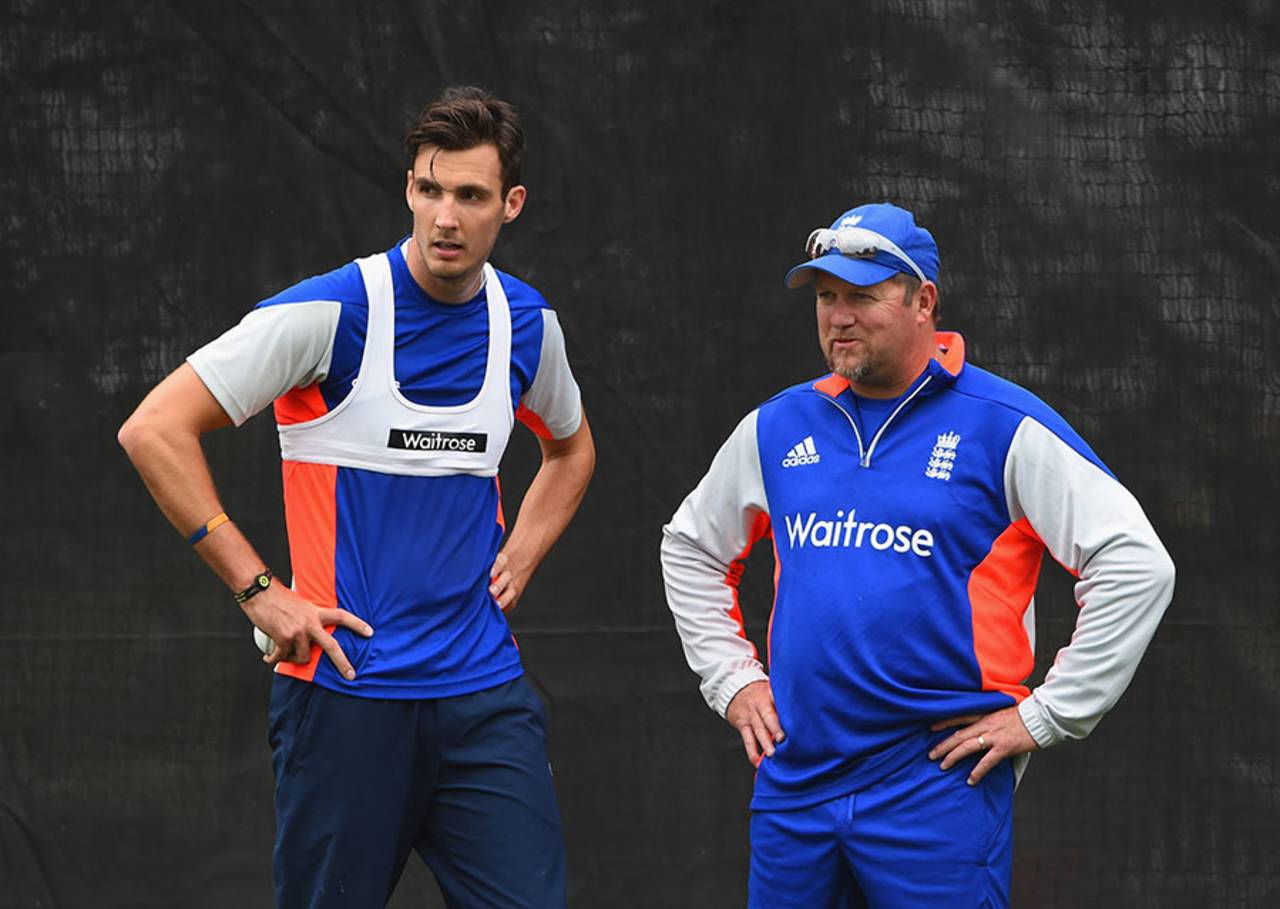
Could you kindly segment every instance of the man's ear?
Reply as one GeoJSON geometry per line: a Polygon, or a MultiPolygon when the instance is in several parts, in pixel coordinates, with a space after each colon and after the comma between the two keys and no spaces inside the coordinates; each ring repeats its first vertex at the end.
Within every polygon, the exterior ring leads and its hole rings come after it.
{"type": "Polygon", "coordinates": [[[505,209],[503,223],[509,223],[517,218],[523,209],[527,196],[527,191],[525,185],[515,185],[508,190],[504,202],[505,209]]]}
{"type": "Polygon", "coordinates": [[[938,288],[932,281],[926,281],[917,292],[916,306],[922,322],[927,321],[932,322],[937,303],[938,288]]]}

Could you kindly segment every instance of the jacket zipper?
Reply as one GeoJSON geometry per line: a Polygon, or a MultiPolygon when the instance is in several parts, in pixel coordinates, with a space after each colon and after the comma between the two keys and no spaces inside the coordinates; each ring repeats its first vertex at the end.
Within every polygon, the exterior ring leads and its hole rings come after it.
{"type": "Polygon", "coordinates": [[[839,411],[846,418],[854,432],[859,451],[859,463],[861,468],[869,468],[871,464],[871,459],[877,444],[890,424],[903,409],[908,404],[929,384],[933,377],[930,375],[909,395],[895,408],[879,429],[872,439],[869,447],[864,450],[863,441],[856,422],[842,406],[834,399],[824,394],[820,396],[839,411]]]}

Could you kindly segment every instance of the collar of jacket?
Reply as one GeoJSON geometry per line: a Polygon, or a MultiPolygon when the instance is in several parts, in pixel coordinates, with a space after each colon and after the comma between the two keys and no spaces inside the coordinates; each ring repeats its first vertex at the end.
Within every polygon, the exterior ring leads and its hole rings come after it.
{"type": "MultiPolygon", "coordinates": [[[[926,369],[933,377],[930,393],[953,383],[963,370],[965,363],[965,347],[963,337],[957,332],[940,331],[935,333],[935,352],[926,369]]],[[[813,388],[832,398],[836,398],[849,388],[850,382],[845,378],[835,374],[831,374],[813,383],[813,388]]]]}

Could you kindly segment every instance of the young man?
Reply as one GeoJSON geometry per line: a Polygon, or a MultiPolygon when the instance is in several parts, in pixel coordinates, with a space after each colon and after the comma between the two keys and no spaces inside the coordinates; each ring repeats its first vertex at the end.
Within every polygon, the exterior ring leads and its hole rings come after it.
{"type": "Polygon", "coordinates": [[[283,907],[372,907],[388,900],[412,848],[429,863],[450,906],[565,906],[563,842],[546,752],[544,707],[526,682],[505,616],[575,512],[594,467],[594,449],[555,315],[536,290],[487,264],[501,227],[519,216],[527,194],[519,179],[524,136],[512,106],[475,88],[457,88],[425,107],[407,137],[406,201],[413,217],[412,235],[388,250],[299,283],[259,304],[239,325],[197,352],[152,391],[121,429],[120,439],[160,507],[234,593],[257,630],[275,674],[269,713],[278,820],[274,867],[277,904],[283,907]],[[244,421],[273,401],[280,438],[293,585],[281,584],[222,510],[199,443],[203,432],[244,421]],[[505,545],[496,473],[515,418],[537,433],[544,458],[505,545]]]}
{"type": "Polygon", "coordinates": [[[852,209],[808,240],[809,260],[788,272],[788,287],[814,281],[819,340],[832,374],[781,392],[744,418],[664,531],[662,555],[668,597],[690,666],[702,677],[702,694],[741,733],[747,757],[759,767],[752,802],[750,896],[752,908],[1007,906],[1011,867],[1012,758],[1088,733],[1124,691],[1172,595],[1173,566],[1138,504],[1065,421],[1029,392],[965,362],[963,340],[954,333],[936,332],[938,255],[932,236],[899,207],[876,203],[852,209]],[[1045,550],[1076,576],[1080,615],[1072,640],[1034,693],[1024,685],[1033,665],[1033,591],[1045,550]],[[756,542],[772,535],[778,568],[766,674],[743,630],[735,594],[742,561],[756,542]]]}

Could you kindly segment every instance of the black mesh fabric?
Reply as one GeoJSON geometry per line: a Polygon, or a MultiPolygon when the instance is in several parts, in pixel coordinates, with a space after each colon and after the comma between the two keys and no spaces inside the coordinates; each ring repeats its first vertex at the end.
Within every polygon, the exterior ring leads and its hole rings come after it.
{"type": "MultiPolygon", "coordinates": [[[[1279,177],[1280,48],[1275,3],[886,0],[795,4],[577,3],[102,3],[7,0],[0,29],[0,268],[6,328],[0,341],[3,601],[0,644],[0,908],[270,906],[272,790],[264,717],[268,680],[236,606],[155,510],[113,437],[147,389],[266,295],[405,235],[401,139],[413,114],[445,85],[478,82],[514,102],[526,118],[528,208],[502,235],[494,261],[540,288],[559,311],[600,452],[588,500],[512,618],[529,672],[548,703],[575,907],[732,907],[744,902],[750,772],[736,734],[702,705],[665,608],[656,552],[660,530],[739,417],[780,388],[822,372],[809,297],[781,286],[809,231],[857,202],[890,199],[914,211],[941,243],[944,323],[966,335],[969,359],[1028,387],[1062,412],[1142,502],[1180,569],[1175,601],[1128,694],[1089,740],[1036,756],[1015,803],[1014,904],[1022,907],[1280,905],[1280,526],[1275,519],[1280,422],[1279,177]]],[[[228,510],[281,575],[288,567],[271,417],[261,415],[241,430],[212,435],[206,448],[228,510]]],[[[1068,577],[1051,564],[1041,585],[1037,679],[1070,635],[1075,611],[1068,577]]],[[[769,554],[753,555],[742,597],[750,634],[762,644],[771,601],[769,554]]],[[[535,444],[514,442],[502,477],[510,516],[537,464],[535,444]]],[[[425,869],[413,858],[391,906],[442,906],[425,869]]]]}

